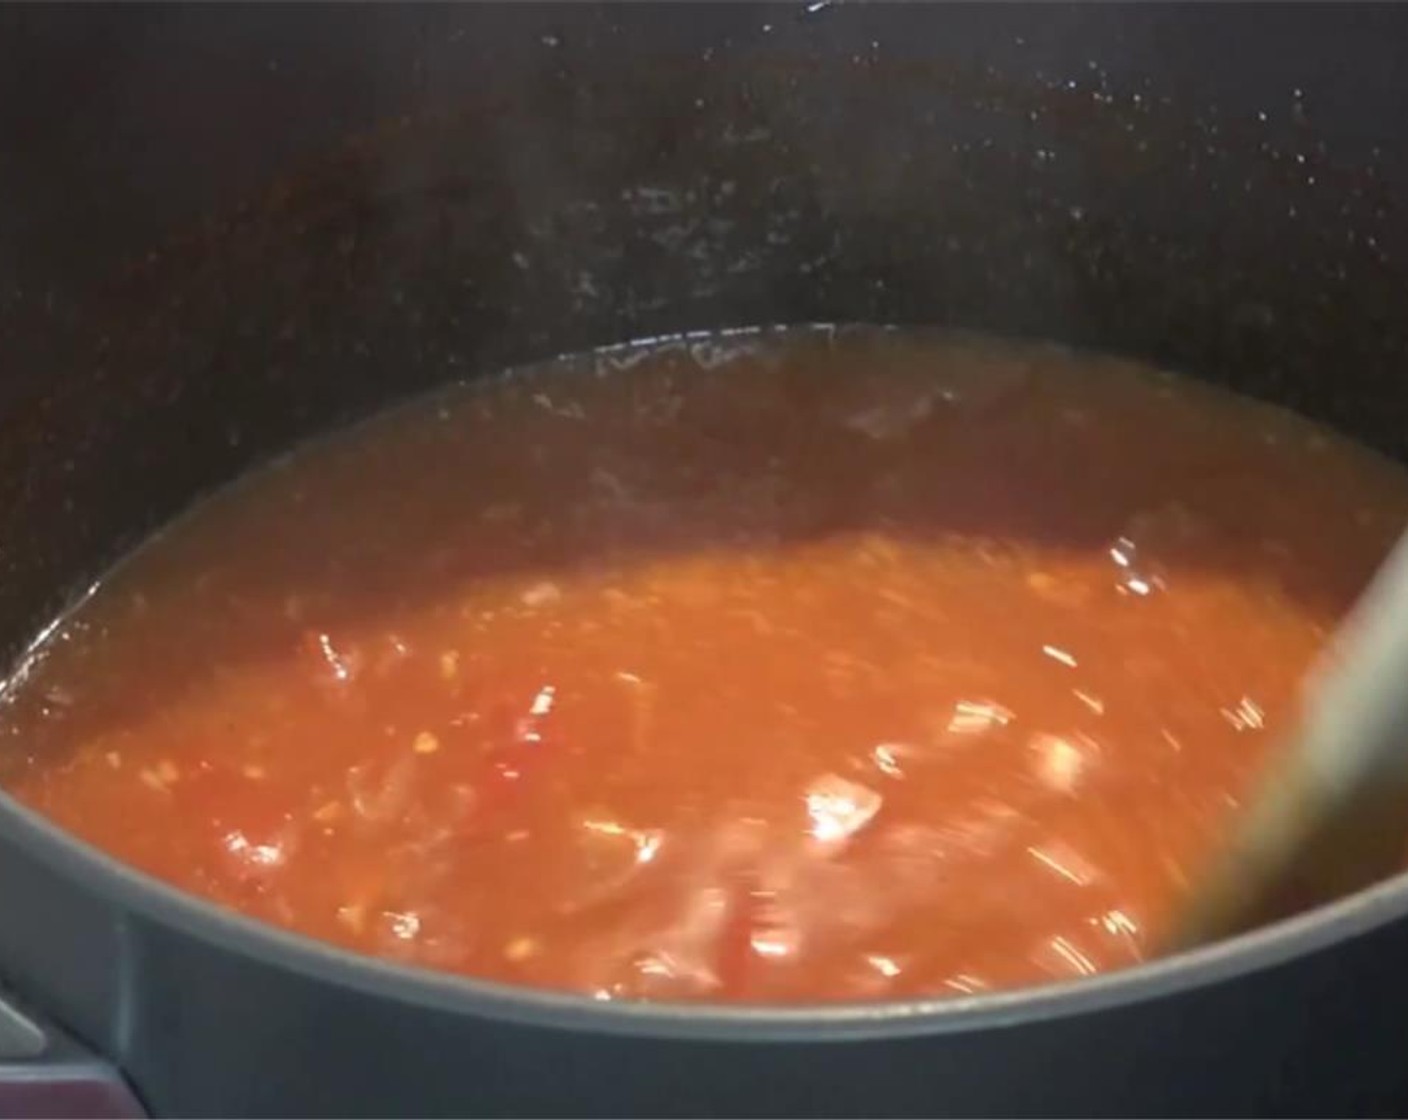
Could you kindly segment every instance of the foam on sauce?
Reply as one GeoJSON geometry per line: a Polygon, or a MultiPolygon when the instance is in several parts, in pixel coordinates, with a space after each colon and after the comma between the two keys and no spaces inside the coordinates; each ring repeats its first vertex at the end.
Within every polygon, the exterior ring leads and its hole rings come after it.
{"type": "Polygon", "coordinates": [[[356,949],[474,975],[620,998],[791,1001],[962,993],[1086,975],[1141,960],[1229,823],[1325,637],[1408,519],[1408,483],[1396,467],[1292,416],[1109,357],[946,334],[854,328],[766,331],[618,349],[439,394],[312,445],[204,503],[124,564],[28,658],[0,705],[0,772],[12,794],[86,840],[178,886],[260,918],[356,949]]]}

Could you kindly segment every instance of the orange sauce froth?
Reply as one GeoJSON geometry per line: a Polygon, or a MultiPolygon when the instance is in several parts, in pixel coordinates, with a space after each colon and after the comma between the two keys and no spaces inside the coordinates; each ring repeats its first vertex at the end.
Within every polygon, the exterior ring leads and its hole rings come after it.
{"type": "Polygon", "coordinates": [[[1219,839],[1290,712],[1301,677],[1408,517],[1408,483],[1395,467],[1289,415],[1108,357],[962,336],[855,328],[724,336],[601,353],[438,394],[303,449],[201,505],[121,566],[28,661],[0,709],[0,773],[12,794],[86,840],[182,888],[259,918],[364,952],[483,977],[623,999],[808,1001],[972,992],[1092,974],[1141,960],[1219,839]]]}

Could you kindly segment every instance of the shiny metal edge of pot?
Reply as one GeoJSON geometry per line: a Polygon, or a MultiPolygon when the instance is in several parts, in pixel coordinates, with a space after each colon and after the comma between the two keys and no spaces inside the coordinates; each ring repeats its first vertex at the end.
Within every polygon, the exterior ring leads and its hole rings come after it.
{"type": "Polygon", "coordinates": [[[1369,932],[1408,914],[1408,871],[1321,908],[1221,943],[1088,978],[962,997],[781,1006],[669,1002],[626,1003],[596,1000],[584,995],[503,984],[362,955],[249,918],[182,891],[100,851],[0,791],[0,840],[23,844],[55,872],[96,891],[108,901],[204,941],[294,972],[404,1003],[546,1027],[612,1034],[747,1042],[834,1041],[966,1032],[1030,1021],[1060,1018],[1166,997],[1274,967],[1369,932]]]}

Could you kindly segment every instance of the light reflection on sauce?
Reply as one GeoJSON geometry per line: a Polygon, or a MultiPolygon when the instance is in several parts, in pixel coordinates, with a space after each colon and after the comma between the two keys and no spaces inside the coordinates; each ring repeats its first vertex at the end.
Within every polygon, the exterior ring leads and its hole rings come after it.
{"type": "Polygon", "coordinates": [[[19,797],[82,836],[183,887],[265,919],[372,954],[608,999],[807,1000],[955,994],[1086,975],[1140,960],[1234,812],[1324,638],[1408,516],[1408,487],[1395,468],[1289,417],[1104,357],[958,337],[854,329],[721,337],[604,354],[437,397],[300,452],[203,506],[122,567],[28,662],[0,713],[0,774],[19,797]]]}

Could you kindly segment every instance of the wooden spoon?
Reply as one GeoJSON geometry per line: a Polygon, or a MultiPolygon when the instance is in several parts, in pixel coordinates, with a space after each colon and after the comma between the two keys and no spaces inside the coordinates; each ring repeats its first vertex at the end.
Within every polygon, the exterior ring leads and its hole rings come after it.
{"type": "Polygon", "coordinates": [[[1408,536],[1405,532],[1338,632],[1322,665],[1303,692],[1300,717],[1209,876],[1199,884],[1174,930],[1171,948],[1185,948],[1222,938],[1339,897],[1402,870],[1408,843],[1408,536]]]}

